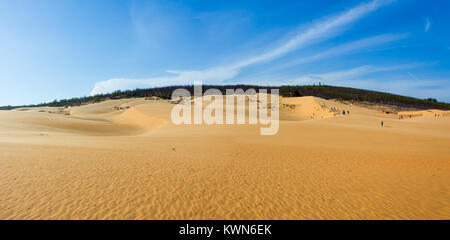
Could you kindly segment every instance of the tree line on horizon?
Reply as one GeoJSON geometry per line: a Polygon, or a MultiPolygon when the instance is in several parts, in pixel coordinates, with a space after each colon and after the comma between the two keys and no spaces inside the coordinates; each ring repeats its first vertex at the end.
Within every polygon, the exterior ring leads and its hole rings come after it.
{"type": "MultiPolygon", "coordinates": [[[[318,85],[288,86],[267,86],[245,85],[203,85],[201,90],[206,91],[207,89],[214,88],[219,90],[225,95],[227,89],[242,89],[245,91],[249,89],[254,89],[258,92],[261,89],[267,89],[269,94],[271,89],[279,89],[280,96],[287,97],[313,96],[326,99],[333,99],[346,101],[365,102],[380,104],[385,104],[405,108],[428,109],[433,108],[435,109],[450,110],[450,103],[440,102],[433,98],[421,99],[393,94],[382,92],[352,88],[323,85],[318,85]]],[[[173,91],[179,88],[183,88],[189,91],[193,96],[194,88],[193,84],[185,86],[174,86],[129,90],[121,91],[119,90],[112,93],[95,95],[76,98],[56,100],[52,102],[32,105],[12,106],[1,106],[0,110],[11,110],[16,108],[29,107],[68,107],[79,106],[103,101],[113,99],[146,97],[158,97],[164,99],[170,99],[173,91]]]]}

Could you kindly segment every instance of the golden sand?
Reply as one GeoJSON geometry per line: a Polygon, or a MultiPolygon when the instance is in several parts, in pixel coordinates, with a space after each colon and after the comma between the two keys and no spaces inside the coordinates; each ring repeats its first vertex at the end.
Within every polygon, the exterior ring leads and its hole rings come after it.
{"type": "Polygon", "coordinates": [[[396,115],[312,97],[280,99],[280,129],[278,135],[261,137],[259,125],[172,125],[169,114],[174,105],[165,100],[123,99],[64,109],[52,108],[35,108],[0,111],[0,219],[450,219],[450,118],[448,112],[440,112],[442,117],[435,117],[434,112],[413,113],[414,117],[401,119],[396,115]],[[350,110],[350,116],[338,114],[343,110],[350,110]]]}

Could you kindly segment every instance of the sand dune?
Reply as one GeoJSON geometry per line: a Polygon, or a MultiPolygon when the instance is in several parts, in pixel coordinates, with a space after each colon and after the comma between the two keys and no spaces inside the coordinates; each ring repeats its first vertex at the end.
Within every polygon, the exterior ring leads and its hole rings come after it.
{"type": "Polygon", "coordinates": [[[147,114],[138,107],[131,107],[133,108],[127,110],[123,113],[118,116],[115,120],[116,123],[133,126],[137,126],[142,128],[144,130],[143,133],[145,133],[148,131],[162,126],[168,122],[168,120],[161,119],[159,118],[151,117],[151,115],[147,114]]]}
{"type": "Polygon", "coordinates": [[[329,101],[322,99],[314,97],[294,97],[292,98],[284,98],[280,101],[281,103],[281,114],[280,120],[303,120],[320,119],[332,117],[341,113],[339,109],[334,102],[329,101]]]}
{"type": "Polygon", "coordinates": [[[151,99],[122,99],[63,109],[53,108],[31,108],[0,112],[0,219],[450,219],[450,116],[449,112],[435,110],[414,112],[414,118],[398,119],[399,115],[408,115],[413,113],[386,114],[375,110],[313,97],[280,98],[280,132],[273,136],[260,136],[258,125],[174,125],[170,120],[170,112],[174,105],[165,100],[151,99]],[[350,115],[339,114],[344,110],[349,111],[350,115]],[[384,121],[384,127],[380,127],[380,121],[384,121]],[[438,112],[442,117],[434,117],[438,112]]]}
{"type": "Polygon", "coordinates": [[[448,111],[439,110],[433,109],[429,109],[431,110],[412,111],[408,111],[400,112],[397,114],[404,117],[412,116],[410,117],[425,116],[450,116],[450,112],[448,111]]]}

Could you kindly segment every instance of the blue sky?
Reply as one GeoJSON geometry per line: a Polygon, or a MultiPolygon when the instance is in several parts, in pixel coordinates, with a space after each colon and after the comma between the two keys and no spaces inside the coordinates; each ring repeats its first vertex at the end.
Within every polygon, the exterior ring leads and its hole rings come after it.
{"type": "Polygon", "coordinates": [[[392,0],[358,1],[354,0],[312,1],[146,1],[80,0],[75,1],[57,0],[20,0],[14,1],[0,0],[0,105],[15,105],[36,103],[113,91],[119,89],[129,89],[180,84],[192,84],[194,80],[200,80],[207,84],[232,84],[236,83],[265,85],[326,84],[384,91],[421,98],[433,97],[450,103],[450,1],[444,0],[392,0]]]}

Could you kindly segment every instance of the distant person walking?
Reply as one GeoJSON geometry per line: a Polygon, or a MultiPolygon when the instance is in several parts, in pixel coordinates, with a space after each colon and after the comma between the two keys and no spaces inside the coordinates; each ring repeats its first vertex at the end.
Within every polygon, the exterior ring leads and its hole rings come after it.
{"type": "Polygon", "coordinates": [[[349,115],[349,110],[347,110],[347,115],[349,115]]]}
{"type": "Polygon", "coordinates": [[[345,110],[344,111],[343,109],[342,114],[345,115],[345,110]]]}
{"type": "Polygon", "coordinates": [[[384,125],[384,122],[382,120],[381,122],[381,127],[385,126],[384,125]]]}

